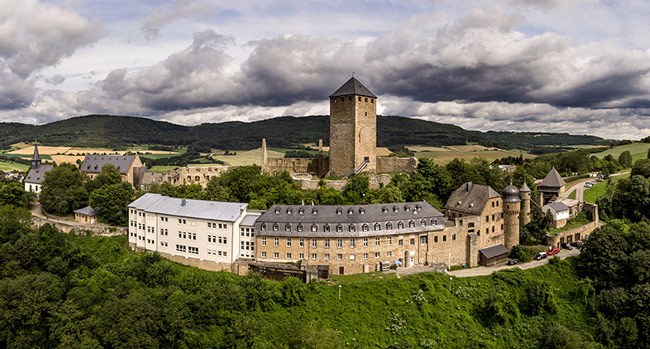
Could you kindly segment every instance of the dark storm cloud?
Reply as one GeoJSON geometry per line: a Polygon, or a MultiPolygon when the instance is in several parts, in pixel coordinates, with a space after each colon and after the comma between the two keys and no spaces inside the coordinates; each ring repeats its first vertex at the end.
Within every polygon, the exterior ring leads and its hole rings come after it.
{"type": "Polygon", "coordinates": [[[31,80],[24,79],[7,69],[3,69],[3,65],[0,61],[0,110],[9,110],[23,108],[29,106],[35,95],[35,91],[34,82],[31,80]]]}

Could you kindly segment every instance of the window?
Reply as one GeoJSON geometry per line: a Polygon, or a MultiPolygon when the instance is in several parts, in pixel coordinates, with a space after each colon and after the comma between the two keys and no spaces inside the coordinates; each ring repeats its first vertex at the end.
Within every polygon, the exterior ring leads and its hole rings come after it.
{"type": "Polygon", "coordinates": [[[495,203],[494,200],[491,204],[492,207],[495,207],[495,203]]]}
{"type": "Polygon", "coordinates": [[[398,245],[401,246],[403,246],[404,242],[403,244],[403,239],[399,239],[398,241],[398,245]]]}
{"type": "Polygon", "coordinates": [[[452,236],[452,240],[456,240],[456,234],[453,234],[452,236]]]}
{"type": "Polygon", "coordinates": [[[304,238],[299,238],[299,247],[304,247],[305,243],[304,238]]]}
{"type": "Polygon", "coordinates": [[[287,208],[286,212],[288,215],[292,214],[292,208],[287,208]]]}
{"type": "Polygon", "coordinates": [[[336,228],[336,232],[342,232],[343,230],[343,228],[341,224],[338,224],[336,228]]]}
{"type": "Polygon", "coordinates": [[[425,236],[420,236],[420,244],[427,244],[428,242],[428,238],[425,234],[425,236]]]}
{"type": "Polygon", "coordinates": [[[276,259],[280,258],[279,257],[279,252],[274,252],[273,257],[276,259]]]}
{"type": "Polygon", "coordinates": [[[303,225],[301,222],[299,225],[298,223],[297,230],[298,232],[302,232],[303,230],[303,225]]]}
{"type": "Polygon", "coordinates": [[[374,230],[377,231],[381,229],[381,227],[380,223],[375,223],[374,226],[374,230]]]}
{"type": "Polygon", "coordinates": [[[363,259],[368,259],[368,253],[363,253],[363,259]]]}
{"type": "Polygon", "coordinates": [[[376,237],[375,240],[375,245],[378,246],[380,245],[380,237],[376,237]]]}
{"type": "Polygon", "coordinates": [[[298,214],[303,215],[304,213],[304,209],[303,208],[299,208],[298,213],[298,214]]]}
{"type": "Polygon", "coordinates": [[[415,222],[412,220],[410,220],[408,224],[409,228],[414,228],[415,226],[415,222]]]}
{"type": "Polygon", "coordinates": [[[324,259],[326,260],[330,260],[330,254],[328,253],[324,255],[324,259]]]}
{"type": "Polygon", "coordinates": [[[339,215],[342,213],[342,209],[341,208],[337,208],[336,210],[336,214],[339,215]]]}
{"type": "Polygon", "coordinates": [[[485,233],[488,234],[489,234],[489,228],[486,228],[486,229],[485,233]]]}
{"type": "Polygon", "coordinates": [[[188,247],[188,252],[192,254],[197,254],[199,253],[199,249],[196,247],[190,247],[192,246],[188,247]]]}
{"type": "Polygon", "coordinates": [[[273,231],[278,231],[279,229],[279,224],[275,223],[273,226],[273,231]]]}
{"type": "Polygon", "coordinates": [[[266,231],[267,228],[266,223],[262,223],[260,227],[260,228],[262,231],[266,231]]]}
{"type": "Polygon", "coordinates": [[[312,224],[311,229],[312,232],[317,232],[318,230],[318,226],[316,224],[312,224]]]}
{"type": "Polygon", "coordinates": [[[432,219],[431,222],[432,225],[437,225],[438,224],[437,219],[432,219]]]}
{"type": "Polygon", "coordinates": [[[262,246],[266,246],[266,237],[262,237],[261,240],[261,242],[262,246]]]}
{"type": "Polygon", "coordinates": [[[330,225],[328,224],[327,223],[324,227],[324,232],[330,232],[330,225]]]}
{"type": "Polygon", "coordinates": [[[446,242],[447,240],[447,239],[446,235],[443,235],[442,238],[443,242],[446,242]]]}
{"type": "Polygon", "coordinates": [[[415,245],[415,238],[412,238],[408,241],[410,241],[410,245],[415,245]]]}
{"type": "Polygon", "coordinates": [[[350,254],[349,257],[350,260],[355,260],[356,256],[354,254],[350,254]]]}
{"type": "Polygon", "coordinates": [[[274,238],[274,246],[279,246],[279,238],[275,237],[277,238],[274,238]]]}
{"type": "Polygon", "coordinates": [[[380,258],[380,252],[375,252],[375,258],[380,258]]]}
{"type": "Polygon", "coordinates": [[[388,222],[387,224],[386,222],[386,229],[388,230],[393,229],[392,223],[388,222]]]}
{"type": "Polygon", "coordinates": [[[290,232],[291,230],[291,225],[287,223],[285,226],[285,230],[286,232],[290,232]]]}
{"type": "Polygon", "coordinates": [[[387,243],[388,245],[392,245],[392,236],[389,236],[385,239],[387,239],[387,243]]]}
{"type": "Polygon", "coordinates": [[[311,242],[311,246],[314,248],[317,248],[318,245],[317,240],[316,238],[312,238],[311,242]]]}
{"type": "Polygon", "coordinates": [[[286,245],[287,247],[291,247],[292,243],[292,238],[288,237],[287,239],[286,237],[286,245]]]}
{"type": "Polygon", "coordinates": [[[492,221],[495,221],[495,214],[492,214],[492,221]]]}
{"type": "Polygon", "coordinates": [[[354,225],[352,224],[350,224],[348,228],[349,232],[355,232],[356,229],[354,225]]]}
{"type": "Polygon", "coordinates": [[[330,248],[330,239],[326,238],[324,241],[324,244],[325,248],[330,248]]]}
{"type": "Polygon", "coordinates": [[[305,258],[305,254],[303,253],[299,253],[299,259],[304,260],[305,258]]]}
{"type": "Polygon", "coordinates": [[[365,209],[363,208],[359,208],[359,214],[365,214],[365,209]]]}
{"type": "Polygon", "coordinates": [[[403,229],[404,227],[404,223],[401,221],[399,221],[397,225],[398,229],[403,229]]]}
{"type": "Polygon", "coordinates": [[[290,253],[286,253],[286,259],[292,259],[292,254],[290,253]]]}
{"type": "Polygon", "coordinates": [[[350,239],[349,244],[350,248],[355,248],[355,239],[350,239]]]}
{"type": "Polygon", "coordinates": [[[337,248],[342,248],[343,245],[342,240],[343,239],[339,238],[337,240],[337,248]]]}
{"type": "Polygon", "coordinates": [[[495,227],[493,225],[491,229],[492,233],[496,232],[495,231],[495,227]]]}
{"type": "Polygon", "coordinates": [[[486,215],[485,219],[486,217],[486,222],[489,222],[489,215],[486,215]]]}
{"type": "Polygon", "coordinates": [[[349,209],[348,210],[348,215],[353,215],[354,214],[354,210],[351,208],[349,209]]]}
{"type": "Polygon", "coordinates": [[[261,256],[262,258],[266,258],[267,255],[266,252],[261,252],[261,256]]]}
{"type": "Polygon", "coordinates": [[[363,246],[366,247],[368,246],[368,238],[364,238],[363,241],[363,246]]]}
{"type": "Polygon", "coordinates": [[[337,260],[342,260],[343,258],[343,254],[337,254],[337,260]]]}
{"type": "Polygon", "coordinates": [[[363,224],[362,227],[362,231],[365,232],[369,231],[369,227],[368,224],[363,224]]]}
{"type": "Polygon", "coordinates": [[[311,255],[311,259],[314,260],[318,259],[317,258],[317,254],[316,253],[312,253],[311,255]]]}
{"type": "Polygon", "coordinates": [[[438,236],[434,236],[434,243],[437,243],[438,241],[438,236]]]}
{"type": "Polygon", "coordinates": [[[178,245],[177,243],[176,247],[176,251],[181,252],[186,252],[186,248],[188,248],[184,245],[178,245]]]}
{"type": "Polygon", "coordinates": [[[420,225],[422,226],[426,226],[427,224],[426,225],[426,221],[427,220],[423,219],[420,221],[420,225]]]}
{"type": "Polygon", "coordinates": [[[392,251],[387,251],[386,253],[387,257],[392,257],[392,251]]]}

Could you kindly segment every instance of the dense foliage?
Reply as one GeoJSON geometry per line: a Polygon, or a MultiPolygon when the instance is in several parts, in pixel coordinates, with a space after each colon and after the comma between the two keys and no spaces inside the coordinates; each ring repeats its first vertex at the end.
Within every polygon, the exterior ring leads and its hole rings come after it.
{"type": "Polygon", "coordinates": [[[616,182],[608,180],[606,194],[597,200],[601,215],[606,219],[611,219],[615,218],[622,219],[626,219],[632,222],[637,222],[650,219],[650,178],[646,178],[641,175],[634,175],[630,177],[622,179],[616,182]]]}
{"type": "MultiPolygon", "coordinates": [[[[270,146],[286,148],[307,143],[313,143],[320,139],[327,143],[329,139],[329,116],[291,117],[281,117],[248,123],[238,122],[230,122],[192,126],[184,126],[143,118],[121,116],[89,115],[59,121],[39,126],[10,123],[0,123],[0,132],[3,136],[0,146],[7,148],[11,144],[23,141],[30,141],[37,138],[45,144],[122,148],[137,144],[182,145],[193,145],[199,152],[207,152],[208,148],[229,149],[254,149],[260,146],[262,138],[266,138],[270,146]]],[[[377,137],[379,146],[407,145],[412,144],[435,146],[462,145],[472,142],[487,146],[527,149],[533,147],[555,145],[610,144],[605,140],[592,136],[580,136],[564,134],[535,133],[491,132],[468,131],[456,126],[397,116],[377,116],[377,137]]]]}
{"type": "Polygon", "coordinates": [[[588,317],[588,304],[592,294],[588,285],[578,280],[570,263],[562,262],[547,267],[524,271],[516,270],[497,272],[495,276],[449,280],[445,274],[429,273],[396,279],[393,274],[376,274],[345,277],[338,280],[342,285],[341,300],[338,299],[338,287],[323,283],[306,285],[293,278],[280,282],[267,281],[256,275],[240,277],[224,272],[209,272],[181,266],[153,254],[137,254],[127,249],[125,237],[76,237],[59,233],[47,225],[37,231],[28,228],[29,212],[0,206],[0,343],[1,347],[116,348],[358,348],[367,347],[390,348],[451,348],[455,347],[512,348],[540,347],[552,341],[555,348],[571,344],[578,347],[595,347],[592,338],[593,329],[588,317]]]}

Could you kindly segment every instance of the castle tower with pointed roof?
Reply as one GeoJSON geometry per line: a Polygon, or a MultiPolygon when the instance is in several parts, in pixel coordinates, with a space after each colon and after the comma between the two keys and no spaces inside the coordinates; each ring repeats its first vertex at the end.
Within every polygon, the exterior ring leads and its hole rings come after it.
{"type": "Polygon", "coordinates": [[[539,206],[541,207],[547,203],[555,200],[560,199],[564,196],[566,183],[565,182],[557,170],[553,166],[552,168],[544,179],[537,185],[537,189],[539,196],[539,206]]]}
{"type": "Polygon", "coordinates": [[[377,168],[376,143],[376,117],[377,97],[353,76],[330,96],[330,149],[329,154],[330,164],[330,173],[335,175],[348,176],[356,174],[364,170],[375,172],[377,168]]]}

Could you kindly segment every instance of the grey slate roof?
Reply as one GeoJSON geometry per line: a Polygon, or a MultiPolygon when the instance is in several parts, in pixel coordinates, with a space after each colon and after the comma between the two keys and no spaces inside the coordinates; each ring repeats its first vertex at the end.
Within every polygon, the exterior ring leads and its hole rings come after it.
{"type": "Polygon", "coordinates": [[[136,155],[86,155],[84,160],[80,167],[82,172],[91,173],[100,173],[104,165],[111,163],[119,170],[121,174],[126,174],[129,168],[135,159],[136,155]]]}
{"type": "Polygon", "coordinates": [[[98,211],[90,206],[87,206],[85,207],[74,211],[75,214],[81,214],[89,216],[96,216],[98,215],[98,211]]]}
{"type": "Polygon", "coordinates": [[[130,208],[142,210],[146,212],[166,215],[190,218],[222,221],[235,222],[245,210],[248,204],[186,199],[168,197],[159,194],[147,193],[127,206],[130,208]]]}
{"type": "Polygon", "coordinates": [[[520,193],[526,192],[530,192],[531,191],[529,187],[528,187],[526,182],[524,181],[523,185],[522,186],[519,190],[520,193]]]}
{"type": "Polygon", "coordinates": [[[452,193],[444,207],[446,209],[457,211],[473,215],[480,215],[486,206],[489,199],[501,197],[495,190],[488,186],[475,184],[471,182],[467,182],[462,185],[452,193]]]}
{"type": "Polygon", "coordinates": [[[496,245],[483,249],[479,251],[485,258],[489,259],[506,254],[506,255],[509,254],[509,251],[503,244],[496,245]]]}
{"type": "Polygon", "coordinates": [[[255,225],[258,235],[287,236],[327,237],[350,237],[387,234],[385,233],[402,233],[441,230],[444,224],[443,214],[424,201],[419,202],[382,204],[360,205],[274,205],[259,217],[255,225]],[[375,230],[375,223],[379,223],[380,230],[375,230]],[[272,229],[277,224],[277,230],[272,229]],[[266,229],[261,228],[264,223],[266,229]],[[340,231],[336,230],[340,224],[340,231]],[[312,226],[317,229],[312,231],[312,226]],[[400,221],[403,227],[399,227],[400,221]]]}
{"type": "Polygon", "coordinates": [[[546,207],[546,206],[550,207],[556,212],[568,211],[569,209],[569,207],[563,203],[561,202],[553,202],[543,206],[546,207]]]}
{"type": "Polygon", "coordinates": [[[331,93],[330,98],[333,97],[352,95],[357,95],[375,98],[378,97],[371,92],[362,84],[356,78],[352,77],[332,94],[331,93]]]}
{"type": "Polygon", "coordinates": [[[26,178],[25,179],[25,183],[38,184],[42,184],[46,173],[53,169],[53,166],[48,164],[41,164],[35,168],[30,168],[26,178]]]}
{"type": "Polygon", "coordinates": [[[566,185],[565,181],[563,180],[561,176],[555,168],[554,166],[549,172],[545,178],[538,184],[538,188],[540,187],[555,188],[559,188],[566,185]]]}
{"type": "Polygon", "coordinates": [[[255,223],[259,215],[249,214],[247,214],[242,220],[240,224],[240,226],[245,226],[250,227],[254,226],[255,223]]]}
{"type": "Polygon", "coordinates": [[[37,145],[35,143],[34,147],[34,151],[33,154],[32,161],[39,161],[41,160],[38,149],[37,145]]]}

